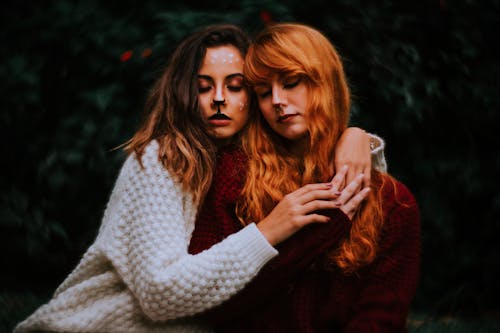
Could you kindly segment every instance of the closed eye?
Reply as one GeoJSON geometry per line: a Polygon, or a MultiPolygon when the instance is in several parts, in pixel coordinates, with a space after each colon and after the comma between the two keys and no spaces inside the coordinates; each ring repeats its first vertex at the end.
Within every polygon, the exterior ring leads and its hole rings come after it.
{"type": "Polygon", "coordinates": [[[199,86],[198,89],[199,93],[204,93],[208,92],[213,88],[210,86],[199,86]]]}
{"type": "Polygon", "coordinates": [[[287,89],[292,89],[298,85],[301,81],[300,77],[295,79],[290,81],[290,80],[285,81],[283,85],[284,88],[287,89]]]}
{"type": "Polygon", "coordinates": [[[235,86],[229,85],[227,86],[228,90],[229,90],[233,92],[239,92],[244,88],[241,86],[235,86]]]}
{"type": "Polygon", "coordinates": [[[226,86],[229,91],[234,92],[239,92],[243,89],[244,85],[243,80],[243,75],[239,73],[229,75],[226,79],[226,86]]]}
{"type": "Polygon", "coordinates": [[[198,92],[201,93],[205,93],[210,91],[213,87],[214,83],[213,84],[213,80],[211,77],[203,75],[198,75],[198,92]]]}

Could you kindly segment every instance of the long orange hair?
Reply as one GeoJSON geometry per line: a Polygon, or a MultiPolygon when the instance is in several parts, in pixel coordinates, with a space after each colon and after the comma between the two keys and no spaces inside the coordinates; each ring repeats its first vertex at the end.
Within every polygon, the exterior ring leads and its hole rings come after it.
{"type": "MultiPolygon", "coordinates": [[[[328,39],[317,30],[302,24],[279,23],[270,26],[258,35],[250,47],[245,61],[244,74],[250,86],[268,82],[273,74],[300,76],[307,86],[309,93],[308,109],[306,113],[309,138],[303,157],[298,158],[288,153],[287,147],[290,143],[275,133],[270,127],[260,113],[251,119],[248,128],[248,135],[243,138],[243,146],[249,157],[248,175],[237,208],[237,213],[242,221],[258,221],[264,218],[285,195],[308,183],[328,182],[335,172],[333,164],[336,144],[342,133],[348,126],[350,105],[350,94],[341,59],[337,51],[328,39]]],[[[372,261],[375,257],[379,232],[383,222],[382,211],[378,191],[373,191],[353,220],[350,236],[344,239],[338,249],[328,255],[345,273],[352,273],[360,267],[372,261]]],[[[375,171],[372,177],[372,186],[376,189],[380,189],[382,179],[375,171]]]]}

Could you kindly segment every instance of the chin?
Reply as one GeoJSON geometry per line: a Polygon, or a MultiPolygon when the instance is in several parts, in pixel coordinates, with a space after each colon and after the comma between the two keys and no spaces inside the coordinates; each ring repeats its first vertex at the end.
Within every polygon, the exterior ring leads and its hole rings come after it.
{"type": "Polygon", "coordinates": [[[213,134],[213,138],[217,140],[228,140],[230,139],[238,133],[232,131],[230,132],[222,131],[224,132],[216,132],[213,134]]]}

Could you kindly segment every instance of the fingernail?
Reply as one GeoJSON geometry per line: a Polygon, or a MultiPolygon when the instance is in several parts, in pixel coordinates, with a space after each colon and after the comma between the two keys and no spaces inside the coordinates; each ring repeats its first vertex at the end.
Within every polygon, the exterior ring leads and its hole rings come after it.
{"type": "Polygon", "coordinates": [[[336,195],[340,195],[341,193],[341,191],[335,190],[334,193],[336,195]]]}

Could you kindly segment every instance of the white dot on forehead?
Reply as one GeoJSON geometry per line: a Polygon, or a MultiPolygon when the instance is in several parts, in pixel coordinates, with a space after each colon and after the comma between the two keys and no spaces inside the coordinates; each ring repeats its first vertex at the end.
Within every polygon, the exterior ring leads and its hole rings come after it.
{"type": "Polygon", "coordinates": [[[225,54],[214,54],[210,56],[210,59],[207,59],[209,63],[213,64],[220,63],[224,64],[225,63],[237,63],[241,61],[242,60],[233,53],[227,53],[225,54]]]}

